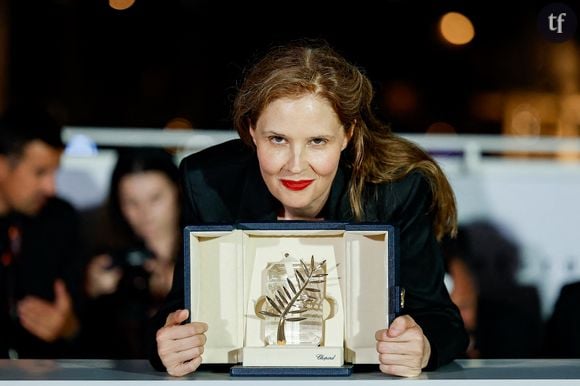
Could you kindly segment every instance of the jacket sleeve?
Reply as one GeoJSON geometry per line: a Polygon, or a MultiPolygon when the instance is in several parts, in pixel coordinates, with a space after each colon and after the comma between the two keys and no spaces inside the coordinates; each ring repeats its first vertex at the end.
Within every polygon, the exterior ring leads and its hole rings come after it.
{"type": "Polygon", "coordinates": [[[426,370],[432,370],[464,354],[469,340],[458,310],[451,300],[444,284],[444,261],[440,247],[434,233],[433,222],[433,214],[431,210],[432,196],[429,183],[420,173],[414,172],[398,184],[400,188],[387,193],[386,201],[397,202],[393,214],[393,220],[399,231],[400,284],[405,290],[405,307],[401,313],[409,315],[417,322],[430,342],[432,353],[426,370]]]}
{"type": "MultiPolygon", "coordinates": [[[[156,338],[157,331],[164,326],[168,315],[176,310],[184,308],[184,260],[183,251],[182,249],[176,261],[171,289],[158,312],[153,316],[149,322],[147,337],[148,342],[148,357],[150,362],[154,368],[160,371],[166,371],[165,367],[162,363],[158,354],[156,338]]],[[[180,165],[180,185],[182,201],[182,209],[181,230],[185,225],[199,223],[198,213],[189,187],[192,183],[190,174],[187,169],[187,163],[185,159],[180,165]]]]}

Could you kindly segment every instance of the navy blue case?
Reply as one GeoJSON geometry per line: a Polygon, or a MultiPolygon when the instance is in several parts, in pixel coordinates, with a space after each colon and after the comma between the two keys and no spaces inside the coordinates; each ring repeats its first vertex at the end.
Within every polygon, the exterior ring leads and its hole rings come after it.
{"type": "MultiPolygon", "coordinates": [[[[389,325],[401,311],[401,290],[399,286],[398,232],[394,226],[382,223],[356,223],[319,221],[321,222],[299,221],[278,221],[276,222],[245,222],[232,225],[216,224],[192,225],[184,227],[185,269],[184,268],[185,306],[188,310],[191,306],[190,289],[190,261],[189,256],[190,248],[189,233],[194,232],[209,232],[232,231],[236,229],[249,230],[334,230],[357,231],[389,231],[388,246],[388,256],[392,256],[388,262],[388,280],[390,284],[388,290],[390,312],[388,316],[389,325]]],[[[230,376],[267,377],[338,376],[348,376],[352,374],[353,365],[347,364],[337,367],[282,367],[262,366],[264,367],[235,365],[230,368],[230,376]]]]}
{"type": "Polygon", "coordinates": [[[346,365],[338,367],[262,367],[237,365],[231,367],[229,372],[231,376],[250,377],[342,377],[352,375],[353,365],[346,365]]]}

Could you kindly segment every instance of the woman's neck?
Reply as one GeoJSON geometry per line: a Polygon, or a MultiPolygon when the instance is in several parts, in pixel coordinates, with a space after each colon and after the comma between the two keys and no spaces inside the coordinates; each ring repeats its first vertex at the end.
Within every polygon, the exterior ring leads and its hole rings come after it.
{"type": "Polygon", "coordinates": [[[283,207],[278,216],[278,220],[297,221],[321,221],[325,219],[320,217],[315,214],[310,216],[308,213],[301,213],[297,212],[289,211],[284,208],[283,207]]]}

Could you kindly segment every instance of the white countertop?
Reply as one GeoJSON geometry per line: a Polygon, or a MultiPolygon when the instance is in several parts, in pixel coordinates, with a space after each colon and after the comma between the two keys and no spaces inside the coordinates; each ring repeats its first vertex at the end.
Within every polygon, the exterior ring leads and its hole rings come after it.
{"type": "Polygon", "coordinates": [[[92,385],[104,384],[111,385],[120,384],[137,386],[142,385],[168,384],[176,386],[194,381],[201,385],[211,385],[216,386],[234,383],[247,385],[276,383],[282,385],[359,384],[383,384],[387,381],[395,382],[399,385],[418,385],[422,384],[453,385],[467,384],[472,385],[531,385],[580,384],[580,359],[558,360],[535,359],[531,360],[458,360],[433,372],[425,372],[416,378],[402,378],[384,375],[378,371],[361,372],[357,369],[350,377],[252,377],[231,377],[228,372],[211,369],[204,369],[184,377],[176,378],[154,370],[146,360],[39,360],[24,359],[20,360],[0,360],[0,384],[37,385],[77,385],[86,382],[92,385]]]}

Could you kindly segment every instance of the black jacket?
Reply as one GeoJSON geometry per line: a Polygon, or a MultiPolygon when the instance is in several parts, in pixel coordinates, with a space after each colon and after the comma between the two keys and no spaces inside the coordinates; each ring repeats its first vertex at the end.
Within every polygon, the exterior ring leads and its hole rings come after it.
{"type": "Polygon", "coordinates": [[[567,284],[562,287],[551,316],[546,324],[542,356],[550,358],[580,358],[580,313],[577,308],[580,303],[580,281],[567,284]]]}
{"type": "MultiPolygon", "coordinates": [[[[388,223],[398,228],[400,239],[400,285],[406,289],[405,312],[412,316],[421,327],[431,344],[432,354],[429,364],[430,370],[446,363],[463,353],[467,345],[467,336],[457,308],[451,302],[443,281],[444,273],[444,261],[433,230],[433,216],[430,212],[432,197],[428,181],[418,173],[412,173],[398,182],[366,185],[363,198],[365,221],[388,223]]],[[[270,193],[261,176],[255,152],[238,140],[232,140],[186,157],[180,164],[181,178],[184,201],[184,225],[206,223],[225,223],[232,224],[245,221],[275,221],[281,205],[270,193]]],[[[160,370],[164,369],[157,354],[155,339],[155,331],[164,325],[167,315],[171,312],[184,307],[183,260],[179,260],[175,270],[173,286],[165,305],[152,321],[150,335],[150,360],[154,367],[160,370]]],[[[327,221],[351,221],[353,217],[347,191],[349,176],[348,169],[341,165],[333,182],[329,198],[320,215],[327,221]]]]}
{"type": "Polygon", "coordinates": [[[0,357],[7,357],[9,348],[14,349],[20,358],[65,358],[78,356],[76,341],[60,339],[52,343],[47,343],[34,336],[21,326],[15,314],[15,303],[30,294],[50,301],[54,301],[54,281],[59,278],[63,279],[77,312],[81,302],[81,290],[83,275],[83,261],[80,254],[79,217],[75,209],[68,203],[57,198],[49,199],[39,214],[33,217],[14,214],[0,219],[0,254],[4,254],[11,245],[7,235],[10,226],[17,226],[21,231],[20,251],[13,258],[10,264],[6,261],[0,262],[0,357]]]}

